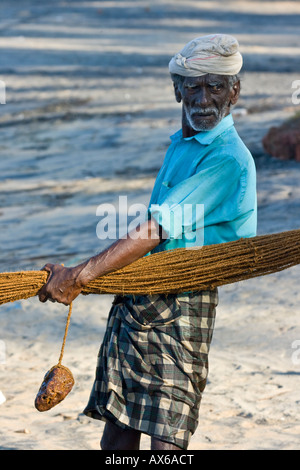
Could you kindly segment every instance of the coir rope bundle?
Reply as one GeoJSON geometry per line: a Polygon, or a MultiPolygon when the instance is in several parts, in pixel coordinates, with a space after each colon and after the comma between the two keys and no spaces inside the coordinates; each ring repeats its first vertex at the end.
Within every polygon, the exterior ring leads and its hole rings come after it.
{"type": "MultiPolygon", "coordinates": [[[[159,253],[144,257],[124,268],[90,282],[83,290],[82,294],[141,294],[174,293],[203,290],[277,272],[291,267],[300,263],[300,229],[273,234],[253,237],[225,243],[189,249],[178,249],[159,253]]],[[[10,302],[35,296],[46,281],[48,273],[44,271],[22,271],[24,272],[4,273],[0,274],[0,304],[10,302]]]]}

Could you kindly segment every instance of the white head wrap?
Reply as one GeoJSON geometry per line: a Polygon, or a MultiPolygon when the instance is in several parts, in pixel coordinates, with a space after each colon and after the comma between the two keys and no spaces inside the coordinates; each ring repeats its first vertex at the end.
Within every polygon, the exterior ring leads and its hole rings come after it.
{"type": "Polygon", "coordinates": [[[233,36],[222,34],[216,34],[214,35],[209,35],[196,38],[188,43],[181,51],[172,58],[169,64],[169,69],[170,73],[184,76],[195,77],[204,75],[208,73],[222,75],[236,75],[241,70],[243,62],[242,57],[238,49],[239,45],[237,40],[233,36]]]}

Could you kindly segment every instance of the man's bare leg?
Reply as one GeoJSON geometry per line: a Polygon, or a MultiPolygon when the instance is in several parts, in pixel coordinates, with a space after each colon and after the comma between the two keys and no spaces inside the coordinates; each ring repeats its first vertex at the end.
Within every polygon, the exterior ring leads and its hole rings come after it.
{"type": "Polygon", "coordinates": [[[141,434],[140,432],[133,429],[123,429],[108,421],[105,426],[103,435],[101,441],[100,445],[102,450],[139,450],[141,434]]]}
{"type": "MultiPolygon", "coordinates": [[[[101,441],[101,450],[139,450],[140,444],[141,432],[133,429],[126,430],[122,429],[111,422],[107,422],[105,426],[104,432],[101,441]]],[[[182,450],[181,448],[173,444],[162,441],[156,438],[152,437],[151,440],[151,450],[182,450]]]]}
{"type": "Polygon", "coordinates": [[[182,450],[181,448],[173,444],[162,441],[156,438],[152,437],[151,440],[151,450],[182,450]]]}

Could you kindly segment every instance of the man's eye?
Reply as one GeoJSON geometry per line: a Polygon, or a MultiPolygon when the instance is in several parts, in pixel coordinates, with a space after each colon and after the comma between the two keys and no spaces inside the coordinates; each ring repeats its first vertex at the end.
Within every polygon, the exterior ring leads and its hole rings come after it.
{"type": "Polygon", "coordinates": [[[220,91],[222,88],[222,84],[210,84],[209,86],[212,91],[220,91]]]}

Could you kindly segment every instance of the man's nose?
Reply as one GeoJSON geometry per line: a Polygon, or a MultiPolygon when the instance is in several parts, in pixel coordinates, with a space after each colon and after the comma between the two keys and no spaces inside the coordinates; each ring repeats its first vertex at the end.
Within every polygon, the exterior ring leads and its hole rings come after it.
{"type": "Polygon", "coordinates": [[[210,97],[208,91],[204,88],[200,90],[199,91],[196,96],[195,103],[198,106],[205,107],[206,105],[207,107],[210,102],[210,97]]]}

